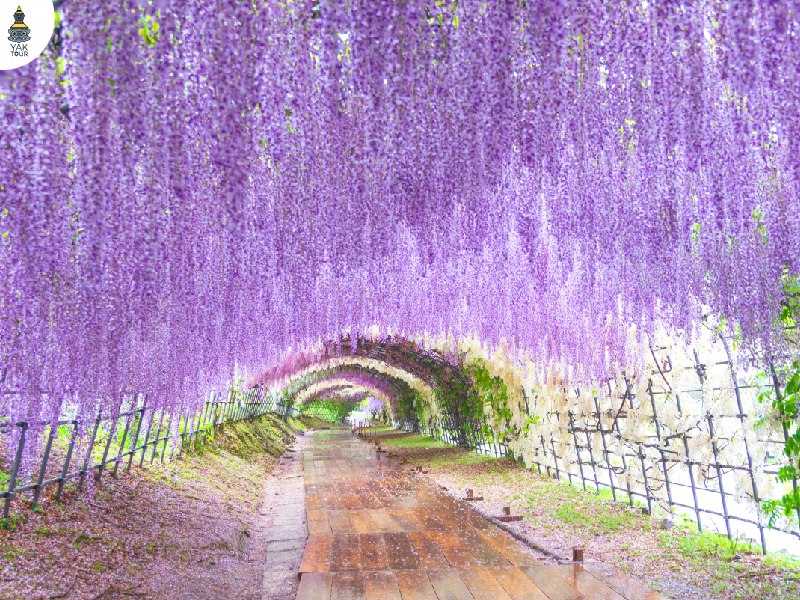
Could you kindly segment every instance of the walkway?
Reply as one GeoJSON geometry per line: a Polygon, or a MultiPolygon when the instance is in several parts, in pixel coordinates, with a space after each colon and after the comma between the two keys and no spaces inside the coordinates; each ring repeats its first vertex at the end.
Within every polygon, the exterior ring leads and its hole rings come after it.
{"type": "Polygon", "coordinates": [[[618,571],[599,563],[545,565],[528,548],[433,485],[375,451],[369,445],[353,437],[349,430],[330,430],[316,433],[313,449],[304,452],[306,506],[309,537],[299,570],[301,577],[297,600],[664,600],[660,595],[618,571]]]}
{"type": "Polygon", "coordinates": [[[270,526],[263,536],[266,547],[261,596],[265,600],[294,600],[297,589],[297,573],[307,536],[305,517],[302,456],[305,449],[312,445],[310,434],[298,435],[292,447],[288,448],[275,471],[276,476],[273,484],[268,489],[260,507],[260,512],[275,514],[274,518],[270,518],[270,526]]]}

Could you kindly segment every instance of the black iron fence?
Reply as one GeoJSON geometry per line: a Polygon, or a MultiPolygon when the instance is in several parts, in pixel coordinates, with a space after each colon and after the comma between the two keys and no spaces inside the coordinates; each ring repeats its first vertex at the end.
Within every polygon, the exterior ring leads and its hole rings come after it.
{"type": "Polygon", "coordinates": [[[157,460],[161,463],[181,457],[186,449],[195,447],[199,440],[211,439],[221,424],[272,414],[285,418],[298,414],[292,406],[258,388],[243,392],[229,390],[226,400],[217,400],[216,392],[196,413],[171,412],[157,407],[148,407],[146,394],[137,394],[130,397],[129,409],[114,415],[106,415],[101,407],[92,423],[82,423],[76,419],[65,419],[52,423],[0,423],[0,437],[16,436],[16,449],[11,458],[7,486],[0,496],[4,500],[3,519],[9,518],[13,499],[29,493],[31,507],[38,505],[43,492],[49,487],[55,490],[54,499],[60,502],[66,485],[74,480],[77,492],[83,491],[89,476],[100,482],[105,470],[116,478],[122,465],[127,473],[135,463],[141,468],[157,460]],[[38,467],[22,476],[21,471],[27,453],[37,461],[38,467]],[[33,428],[41,429],[43,435],[31,435],[33,428]]]}
{"type": "Polygon", "coordinates": [[[405,430],[426,434],[445,442],[496,456],[511,456],[523,460],[539,473],[608,494],[611,499],[639,505],[652,515],[658,506],[667,514],[678,512],[694,520],[699,531],[710,528],[730,537],[742,535],[757,538],[765,554],[768,546],[767,534],[771,529],[800,539],[800,509],[790,516],[770,514],[769,505],[784,493],[798,489],[798,482],[775,483],[781,468],[789,464],[783,450],[790,433],[782,414],[774,424],[769,421],[769,402],[759,402],[759,393],[781,394],[774,368],[767,364],[767,375],[757,384],[753,368],[746,374],[730,357],[731,340],[718,336],[718,348],[703,359],[693,349],[684,357],[671,356],[667,348],[652,348],[655,367],[651,375],[635,383],[622,376],[608,381],[603,389],[589,392],[564,388],[546,398],[523,391],[519,414],[537,419],[536,425],[522,427],[512,422],[508,438],[490,434],[485,421],[448,415],[425,422],[405,421],[394,424],[405,430]]]}
{"type": "Polygon", "coordinates": [[[413,431],[442,441],[446,443],[474,450],[479,453],[493,455],[497,457],[509,455],[509,447],[496,436],[488,433],[491,429],[486,421],[473,418],[464,418],[457,415],[445,415],[441,417],[434,417],[425,421],[400,421],[394,425],[407,431],[413,431]]]}

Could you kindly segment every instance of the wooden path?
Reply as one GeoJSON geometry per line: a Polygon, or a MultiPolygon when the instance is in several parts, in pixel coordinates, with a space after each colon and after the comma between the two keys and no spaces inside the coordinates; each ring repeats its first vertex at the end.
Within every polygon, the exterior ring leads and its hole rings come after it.
{"type": "Polygon", "coordinates": [[[297,600],[663,600],[662,596],[615,569],[599,563],[548,565],[540,561],[527,547],[434,486],[379,453],[344,429],[316,433],[314,449],[304,451],[305,496],[309,536],[299,570],[301,577],[297,600]]]}

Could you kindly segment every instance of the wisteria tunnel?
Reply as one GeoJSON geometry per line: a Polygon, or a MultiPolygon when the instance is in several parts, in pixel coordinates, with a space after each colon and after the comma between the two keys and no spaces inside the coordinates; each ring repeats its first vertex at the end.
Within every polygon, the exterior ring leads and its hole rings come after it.
{"type": "Polygon", "coordinates": [[[797,598],[800,591],[800,55],[799,0],[66,0],[1,2],[0,121],[0,598],[207,598],[513,599],[797,598]]]}

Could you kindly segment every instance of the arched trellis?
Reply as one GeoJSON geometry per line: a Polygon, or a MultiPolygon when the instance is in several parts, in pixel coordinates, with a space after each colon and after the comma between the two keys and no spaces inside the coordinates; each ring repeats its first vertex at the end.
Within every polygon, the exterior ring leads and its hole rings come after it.
{"type": "Polygon", "coordinates": [[[397,392],[391,384],[378,378],[353,373],[341,372],[331,372],[324,376],[320,376],[318,381],[300,390],[293,399],[293,404],[300,410],[317,396],[330,391],[341,393],[349,391],[364,391],[377,398],[391,411],[391,416],[395,415],[395,407],[397,403],[397,392]]]}
{"type": "MultiPolygon", "coordinates": [[[[254,378],[254,382],[268,385],[278,383],[291,387],[287,380],[302,374],[305,370],[312,370],[320,365],[338,366],[342,360],[355,362],[359,359],[365,359],[375,366],[384,365],[403,374],[436,392],[438,408],[443,412],[456,418],[470,402],[469,394],[473,388],[473,381],[457,352],[450,352],[424,347],[417,342],[397,336],[390,336],[375,339],[367,336],[348,334],[334,340],[325,341],[317,350],[298,355],[289,354],[280,365],[254,378]]],[[[401,412],[397,417],[404,420],[414,421],[414,415],[401,412]]],[[[373,369],[373,373],[379,373],[378,369],[373,369]]]]}
{"type": "Polygon", "coordinates": [[[369,390],[383,401],[390,409],[392,418],[397,420],[420,399],[419,389],[426,389],[425,384],[408,373],[388,372],[379,368],[380,363],[372,359],[356,358],[341,358],[332,363],[328,360],[303,369],[290,379],[279,395],[285,404],[302,411],[305,404],[326,391],[338,392],[345,389],[369,390]]]}
{"type": "MultiPolygon", "coordinates": [[[[4,144],[5,196],[18,200],[3,220],[11,241],[3,323],[26,325],[3,339],[3,357],[17,357],[7,384],[21,385],[24,401],[7,405],[11,415],[29,418],[42,407],[54,422],[58,405],[40,403],[44,383],[82,390],[87,399],[117,388],[120,374],[142,391],[184,400],[185,381],[204,377],[195,365],[232,364],[241,348],[298,343],[332,327],[364,325],[387,310],[398,310],[392,323],[419,331],[450,326],[496,340],[516,330],[529,345],[544,339],[544,354],[600,365],[606,353],[624,355],[624,327],[608,342],[604,322],[622,300],[628,314],[649,314],[661,304],[677,328],[700,324],[686,300],[708,298],[717,312],[740,317],[747,337],[770,344],[771,324],[778,315],[783,274],[798,274],[797,221],[788,210],[796,203],[798,93],[785,93],[797,52],[797,13],[787,22],[786,2],[761,3],[757,13],[740,10],[744,3],[701,4],[692,19],[686,2],[665,15],[661,4],[577,3],[554,16],[534,2],[516,3],[525,13],[488,12],[473,21],[475,37],[461,33],[440,37],[454,58],[479,56],[488,32],[504,32],[510,42],[494,49],[510,61],[526,55],[532,71],[507,69],[497,56],[475,68],[493,68],[495,77],[464,78],[463,61],[432,61],[426,51],[417,66],[437,77],[353,77],[352,82],[393,82],[359,89],[383,99],[369,111],[338,114],[332,128],[322,106],[341,106],[337,78],[339,44],[314,44],[315,61],[302,43],[265,73],[217,69],[209,75],[228,92],[227,118],[198,120],[215,112],[216,97],[199,98],[182,87],[204,68],[196,52],[217,39],[249,53],[248,41],[270,36],[229,36],[226,28],[203,28],[201,3],[174,3],[157,50],[128,42],[139,29],[141,15],[103,3],[76,3],[66,22],[76,25],[65,77],[71,105],[62,104],[63,86],[43,76],[53,65],[38,60],[39,76],[9,87],[4,132],[34,132],[48,143],[4,144]],[[485,188],[511,166],[496,158],[513,149],[532,168],[507,178],[520,201],[485,188]],[[175,86],[163,85],[163,104],[142,91],[142,83],[164,84],[162,58],[185,69],[175,86]],[[471,165],[467,178],[435,177],[426,167],[452,151],[452,165],[471,165]],[[722,88],[743,99],[756,94],[755,112],[718,98],[722,88]],[[259,139],[270,158],[246,166],[248,144],[259,139]],[[242,109],[255,97],[266,101],[262,88],[279,92],[259,107],[265,121],[242,109]],[[341,169],[343,157],[377,158],[370,169],[341,169]],[[412,259],[465,246],[473,250],[428,263],[412,259]],[[330,311],[330,298],[357,287],[358,298],[344,294],[346,310],[330,311]],[[426,80],[436,93],[399,94],[396,85],[423,86],[426,80]],[[373,215],[363,237],[350,234],[355,218],[373,215]],[[86,119],[97,101],[114,102],[99,120],[86,119]],[[595,114],[590,128],[570,127],[587,108],[595,114]],[[250,180],[269,201],[248,202],[250,180]],[[559,269],[588,258],[569,278],[558,277],[559,269]],[[364,113],[378,135],[362,136],[364,113]],[[127,236],[108,235],[113,222],[122,223],[127,236]],[[64,135],[60,106],[66,109],[71,134],[64,135]],[[767,44],[733,44],[756,34],[767,44]],[[720,25],[721,37],[708,36],[710,19],[720,25]],[[429,213],[418,212],[420,198],[432,199],[429,213]],[[177,147],[198,155],[161,155],[177,147]],[[578,37],[582,68],[573,70],[578,37]],[[160,144],[164,130],[174,134],[173,144],[160,144]],[[749,134],[759,114],[772,116],[749,134]],[[584,36],[575,36],[576,23],[589,24],[584,36]],[[102,364],[119,349],[120,363],[102,364]],[[595,4],[598,20],[581,12],[595,4]],[[584,69],[584,57],[604,67],[584,69]],[[414,118],[404,128],[394,114],[414,118]],[[541,199],[542,218],[529,208],[541,199]],[[42,357],[60,357],[43,370],[42,357]],[[451,122],[439,110],[465,117],[451,122]],[[759,183],[777,180],[769,194],[759,183]],[[108,15],[121,20],[107,32],[108,15]],[[564,197],[560,182],[575,183],[564,197]],[[669,153],[654,140],[675,144],[669,153]],[[209,248],[189,259],[188,249],[209,248]]],[[[700,357],[692,387],[673,393],[645,375],[635,395],[620,375],[605,395],[617,415],[608,426],[591,394],[559,382],[558,399],[574,396],[575,411],[538,409],[561,420],[542,433],[587,434],[572,463],[599,446],[610,470],[606,435],[638,419],[657,435],[636,451],[649,503],[653,470],[662,470],[669,505],[669,462],[697,468],[689,443],[707,442],[705,466],[724,472],[725,421],[746,432],[754,419],[735,374],[729,378],[737,403],[736,412],[713,408],[691,429],[672,428],[671,411],[686,416],[688,397],[706,394],[714,361],[700,357]],[[590,423],[575,430],[572,418],[590,423]]],[[[242,22],[297,40],[278,10],[246,15],[250,3],[237,3],[242,22]]],[[[350,40],[369,57],[388,48],[371,42],[385,22],[357,17],[350,40]]],[[[550,437],[536,457],[558,474],[565,461],[550,437]]],[[[431,48],[426,18],[402,38],[421,50],[431,48]]],[[[750,472],[754,502],[759,500],[750,453],[726,465],[750,472]]],[[[319,17],[335,37],[343,14],[321,10],[319,17]]],[[[383,64],[390,75],[409,61],[367,59],[349,66],[383,64]]],[[[235,69],[261,69],[262,61],[253,60],[235,69]]],[[[403,2],[412,11],[427,2],[403,2]]]]}
{"type": "Polygon", "coordinates": [[[484,400],[478,396],[473,375],[458,353],[423,347],[418,343],[398,336],[375,339],[369,337],[345,335],[337,340],[323,343],[317,351],[299,355],[291,355],[284,363],[254,379],[260,385],[283,378],[284,386],[284,401],[290,404],[301,390],[322,380],[345,376],[351,373],[375,379],[375,389],[385,384],[395,388],[392,411],[395,422],[404,428],[419,432],[425,432],[455,444],[501,455],[506,454],[508,449],[502,442],[502,432],[492,428],[491,411],[486,411],[484,400]]]}
{"type": "Polygon", "coordinates": [[[318,384],[305,389],[300,393],[305,396],[301,404],[293,409],[301,413],[332,421],[343,422],[369,397],[375,393],[367,388],[334,382],[321,382],[323,386],[318,384]]]}
{"type": "Polygon", "coordinates": [[[375,390],[384,396],[391,403],[393,410],[396,404],[398,393],[408,393],[412,389],[408,382],[398,377],[382,372],[378,368],[360,364],[347,362],[328,368],[317,369],[312,367],[304,370],[295,376],[283,390],[282,395],[293,404],[302,404],[297,398],[309,387],[324,381],[335,381],[342,384],[357,385],[375,390]]]}
{"type": "Polygon", "coordinates": [[[436,349],[423,347],[420,343],[396,335],[379,338],[356,334],[345,334],[338,338],[325,341],[315,349],[306,352],[296,353],[288,352],[280,364],[254,378],[254,382],[270,384],[282,382],[302,372],[328,360],[349,357],[353,358],[358,357],[374,360],[393,368],[401,370],[424,382],[431,387],[440,387],[451,382],[468,383],[459,368],[460,358],[456,352],[447,352],[436,349]]]}

